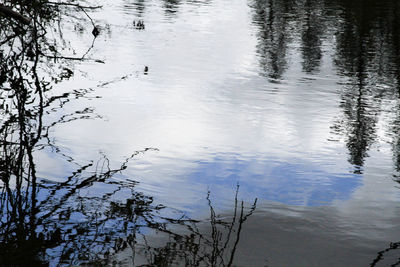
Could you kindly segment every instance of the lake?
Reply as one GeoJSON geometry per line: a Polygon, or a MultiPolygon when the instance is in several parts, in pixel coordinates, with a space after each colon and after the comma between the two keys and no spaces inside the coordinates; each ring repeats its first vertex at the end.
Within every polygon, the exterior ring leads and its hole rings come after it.
{"type": "Polygon", "coordinates": [[[400,262],[400,40],[400,2],[392,0],[186,0],[118,0],[78,2],[80,6],[46,3],[18,6],[15,1],[4,1],[7,6],[32,20],[30,26],[6,15],[0,16],[0,205],[0,266],[229,266],[388,266],[400,262]]]}

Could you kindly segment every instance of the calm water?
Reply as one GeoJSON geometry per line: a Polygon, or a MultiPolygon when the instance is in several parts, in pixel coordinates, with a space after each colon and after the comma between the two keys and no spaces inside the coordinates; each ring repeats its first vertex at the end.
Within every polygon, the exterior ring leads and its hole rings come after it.
{"type": "Polygon", "coordinates": [[[399,263],[400,242],[400,134],[400,3],[394,0],[375,1],[317,0],[118,0],[105,2],[100,9],[83,11],[72,7],[60,7],[58,21],[47,21],[47,10],[36,19],[48,32],[33,42],[33,29],[7,42],[17,22],[1,17],[1,25],[0,126],[0,189],[0,266],[57,265],[185,266],[386,266],[399,263]],[[95,39],[91,32],[93,27],[88,15],[101,31],[95,39]],[[145,29],[134,27],[133,22],[144,21],[145,29]]]}

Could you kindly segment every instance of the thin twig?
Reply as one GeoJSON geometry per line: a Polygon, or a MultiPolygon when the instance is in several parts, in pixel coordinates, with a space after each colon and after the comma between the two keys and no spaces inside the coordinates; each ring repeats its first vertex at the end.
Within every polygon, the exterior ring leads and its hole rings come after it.
{"type": "Polygon", "coordinates": [[[103,7],[101,6],[84,6],[77,4],[70,3],[58,2],[49,2],[51,1],[47,2],[47,4],[58,5],[72,6],[77,7],[83,9],[98,9],[103,7]]]}

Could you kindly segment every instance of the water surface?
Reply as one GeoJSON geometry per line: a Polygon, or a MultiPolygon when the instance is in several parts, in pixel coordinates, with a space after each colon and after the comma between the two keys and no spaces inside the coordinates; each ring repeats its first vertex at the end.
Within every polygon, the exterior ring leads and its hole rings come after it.
{"type": "MultiPolygon", "coordinates": [[[[47,244],[41,255],[32,255],[51,265],[92,263],[97,261],[89,251],[95,247],[104,263],[172,265],[307,266],[357,266],[394,264],[398,260],[399,222],[399,115],[400,32],[398,28],[400,7],[396,1],[299,0],[211,0],[207,1],[121,0],[108,3],[88,13],[101,32],[94,40],[91,32],[93,25],[80,10],[67,9],[75,15],[60,20],[63,37],[66,41],[60,54],[71,57],[86,54],[83,61],[39,61],[53,71],[57,65],[73,70],[73,74],[59,82],[51,81],[51,90],[44,91],[47,100],[61,96],[59,100],[43,107],[46,112],[38,113],[44,133],[29,127],[39,138],[20,142],[28,147],[19,154],[8,154],[10,131],[3,127],[2,166],[15,166],[18,156],[30,159],[25,169],[36,169],[33,176],[41,189],[33,189],[31,194],[44,204],[30,214],[34,226],[20,236],[61,233],[60,241],[47,244]],[[84,257],[75,253],[80,246],[88,249],[84,257]],[[63,225],[53,229],[43,223],[51,218],[51,223],[63,225]],[[205,255],[202,260],[190,256],[199,250],[205,255]],[[134,26],[139,20],[145,22],[144,30],[134,26]],[[227,244],[217,242],[219,230],[227,244]],[[155,252],[150,258],[142,255],[145,250],[155,252]],[[193,250],[193,240],[199,240],[197,248],[193,250]],[[92,226],[94,218],[104,221],[92,226]],[[132,239],[141,244],[132,248],[132,239]]],[[[7,195],[20,194],[17,180],[25,175],[23,171],[3,178],[3,198],[2,224],[20,226],[24,219],[14,223],[15,214],[5,211],[15,203],[7,195]]],[[[19,251],[21,243],[10,245],[13,234],[3,230],[1,241],[11,251],[19,251]]],[[[14,100],[15,118],[30,118],[14,100]]],[[[13,125],[14,121],[0,113],[4,125],[13,125]]],[[[38,74],[46,78],[55,74],[41,69],[38,74]]],[[[25,210],[34,205],[27,200],[25,210]]],[[[8,91],[1,91],[5,100],[8,91]]],[[[27,193],[33,184],[26,184],[27,193]]]]}

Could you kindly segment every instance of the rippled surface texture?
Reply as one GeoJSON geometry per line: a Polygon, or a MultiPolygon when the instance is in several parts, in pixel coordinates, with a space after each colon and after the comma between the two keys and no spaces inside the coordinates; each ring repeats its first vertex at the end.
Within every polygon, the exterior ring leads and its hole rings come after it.
{"type": "Polygon", "coordinates": [[[31,262],[49,266],[68,265],[220,266],[384,266],[399,263],[400,219],[400,2],[393,0],[186,0],[117,0],[85,3],[89,5],[103,4],[101,8],[90,9],[42,4],[40,16],[35,6],[21,9],[14,1],[4,1],[7,5],[34,19],[34,27],[23,26],[14,18],[0,16],[0,56],[1,62],[0,85],[0,190],[0,265],[26,265],[31,262]],[[96,38],[92,33],[94,24],[100,33],[96,38]]]}

